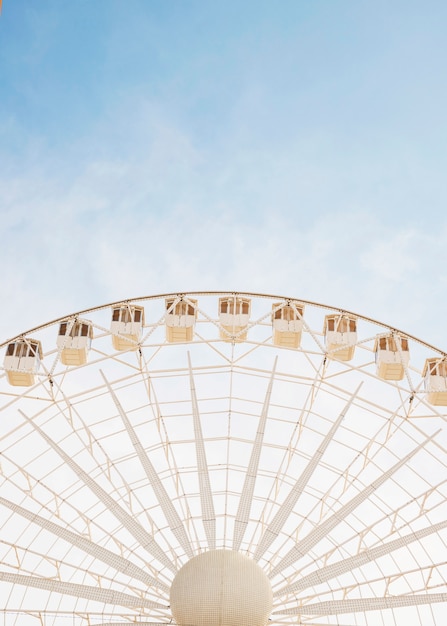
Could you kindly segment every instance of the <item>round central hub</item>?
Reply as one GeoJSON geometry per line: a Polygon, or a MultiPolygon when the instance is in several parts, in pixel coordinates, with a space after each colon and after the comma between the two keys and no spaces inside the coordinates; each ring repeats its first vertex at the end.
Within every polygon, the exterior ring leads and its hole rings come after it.
{"type": "Polygon", "coordinates": [[[251,559],[237,552],[226,550],[213,550],[194,557],[179,570],[171,586],[170,597],[171,611],[176,622],[181,626],[266,626],[272,607],[272,593],[269,580],[261,568],[251,559]]]}

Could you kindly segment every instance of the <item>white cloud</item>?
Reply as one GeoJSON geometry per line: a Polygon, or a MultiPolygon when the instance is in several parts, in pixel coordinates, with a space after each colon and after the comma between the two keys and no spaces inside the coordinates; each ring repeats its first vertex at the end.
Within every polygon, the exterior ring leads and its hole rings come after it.
{"type": "Polygon", "coordinates": [[[443,342],[442,303],[446,276],[445,227],[418,229],[407,226],[390,228],[373,208],[341,210],[341,197],[337,197],[333,210],[316,209],[312,202],[312,192],[320,181],[302,173],[302,189],[297,183],[298,163],[293,154],[282,151],[270,155],[243,148],[234,160],[226,161],[223,155],[197,146],[191,136],[155,107],[143,102],[123,126],[118,123],[120,111],[107,115],[93,136],[81,138],[58,165],[55,155],[42,151],[40,163],[29,163],[0,180],[0,199],[4,235],[0,255],[4,267],[11,268],[3,274],[3,294],[10,305],[1,311],[3,338],[58,316],[109,301],[159,292],[216,289],[263,291],[323,302],[369,315],[424,337],[428,328],[433,343],[443,342]]]}

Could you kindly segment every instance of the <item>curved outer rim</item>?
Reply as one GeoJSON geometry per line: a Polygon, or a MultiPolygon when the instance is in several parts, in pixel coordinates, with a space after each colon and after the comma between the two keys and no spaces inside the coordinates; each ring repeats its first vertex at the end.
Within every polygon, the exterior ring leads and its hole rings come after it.
{"type": "Polygon", "coordinates": [[[305,305],[354,316],[359,319],[389,330],[390,332],[397,333],[425,347],[438,353],[443,357],[447,357],[447,352],[421,339],[402,330],[373,318],[358,313],[347,309],[333,306],[313,301],[302,299],[295,296],[289,296],[243,291],[177,291],[119,300],[98,306],[91,307],[59,317],[20,333],[0,343],[0,348],[4,347],[11,342],[69,319],[123,304],[162,299],[172,297],[195,296],[236,296],[271,299],[289,300],[301,303],[305,305]]]}

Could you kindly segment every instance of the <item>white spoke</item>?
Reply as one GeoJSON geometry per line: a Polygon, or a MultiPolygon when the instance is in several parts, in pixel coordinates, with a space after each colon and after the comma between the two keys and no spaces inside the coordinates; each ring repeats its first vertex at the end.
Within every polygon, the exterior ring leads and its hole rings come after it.
{"type": "Polygon", "coordinates": [[[248,522],[250,513],[254,490],[257,475],[264,436],[265,429],[271,397],[277,361],[275,360],[272,371],[265,398],[264,403],[255,438],[250,459],[248,466],[236,516],[233,546],[233,550],[238,551],[240,547],[248,522]]]}
{"type": "Polygon", "coordinates": [[[174,567],[156,541],[136,522],[132,516],[128,513],[103,489],[67,454],[39,427],[22,412],[23,416],[28,422],[34,428],[53,450],[55,450],[68,466],[90,489],[104,504],[113,514],[127,529],[147,552],[151,554],[161,563],[170,570],[175,571],[174,567]]]}
{"type": "Polygon", "coordinates": [[[64,582],[43,578],[3,572],[0,572],[0,582],[10,583],[45,590],[51,592],[83,598],[106,604],[118,605],[129,608],[143,608],[164,610],[169,608],[165,606],[142,597],[132,596],[128,594],[113,590],[103,589],[86,585],[77,584],[64,582]]]}
{"type": "Polygon", "coordinates": [[[200,496],[202,511],[202,518],[209,549],[215,549],[216,545],[216,518],[211,487],[207,461],[196,392],[191,362],[190,354],[188,352],[188,359],[192,408],[197,464],[197,471],[200,489],[200,496]]]}
{"type": "Polygon", "coordinates": [[[358,554],[338,562],[321,568],[310,574],[304,576],[294,583],[278,590],[273,595],[277,597],[281,597],[302,590],[329,580],[389,554],[406,546],[447,528],[447,520],[420,530],[378,546],[374,548],[368,549],[358,554]]]}
{"type": "Polygon", "coordinates": [[[426,604],[444,603],[447,602],[447,593],[440,593],[438,594],[424,594],[412,596],[393,596],[381,598],[361,598],[349,600],[335,600],[300,606],[299,607],[277,611],[274,614],[301,616],[302,615],[333,615],[387,609],[395,609],[413,606],[420,606],[426,604]]]}
{"type": "Polygon", "coordinates": [[[172,531],[187,555],[191,558],[193,557],[192,547],[184,528],[183,524],[162,483],[156,471],[146,453],[143,447],[117,397],[103,374],[102,374],[107,387],[119,412],[133,446],[148,478],[149,483],[152,487],[162,510],[172,531]]]}
{"type": "Polygon", "coordinates": [[[428,442],[432,440],[435,435],[433,435],[398,462],[362,491],[359,493],[330,517],[317,526],[309,535],[292,548],[289,552],[278,564],[272,571],[270,575],[272,578],[289,566],[293,565],[318,543],[334,528],[346,517],[351,513],[373,493],[377,489],[391,477],[396,471],[409,462],[428,442]]]}
{"type": "Polygon", "coordinates": [[[284,502],[267,528],[256,550],[253,559],[259,560],[277,537],[283,526],[293,510],[299,498],[312,475],[318,466],[334,435],[345,416],[356,396],[360,388],[352,395],[345,408],[340,414],[338,418],[328,432],[323,441],[311,459],[306,468],[297,481],[284,502]]]}
{"type": "Polygon", "coordinates": [[[161,591],[167,592],[168,588],[165,584],[149,575],[139,567],[135,565],[130,561],[106,549],[78,534],[63,528],[52,522],[4,498],[0,497],[0,504],[6,507],[44,529],[68,542],[94,557],[111,566],[117,570],[150,586],[157,588],[161,591]]]}

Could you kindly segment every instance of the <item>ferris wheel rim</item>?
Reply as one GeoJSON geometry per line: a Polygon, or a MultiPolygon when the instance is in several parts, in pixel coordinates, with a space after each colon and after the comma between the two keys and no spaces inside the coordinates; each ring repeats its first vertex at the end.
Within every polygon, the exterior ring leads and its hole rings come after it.
{"type": "Polygon", "coordinates": [[[199,296],[227,296],[259,298],[298,302],[304,305],[337,313],[354,316],[361,321],[365,321],[387,330],[387,331],[401,335],[437,353],[443,357],[447,357],[447,351],[427,342],[419,337],[387,323],[349,309],[293,296],[273,294],[262,292],[238,291],[231,290],[229,291],[199,290],[197,291],[182,291],[166,292],[122,299],[72,312],[30,328],[0,342],[0,348],[4,347],[9,343],[26,336],[62,322],[98,311],[121,305],[127,305],[133,303],[178,297],[199,296]]]}

